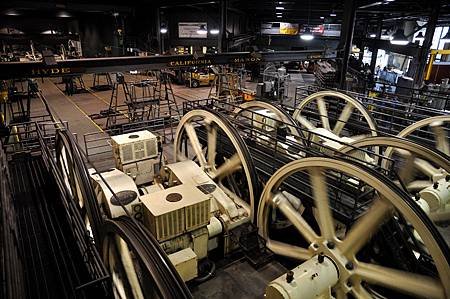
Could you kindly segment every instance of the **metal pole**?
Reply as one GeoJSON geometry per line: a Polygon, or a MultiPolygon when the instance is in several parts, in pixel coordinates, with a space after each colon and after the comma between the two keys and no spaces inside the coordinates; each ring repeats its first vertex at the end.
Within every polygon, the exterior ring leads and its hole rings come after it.
{"type": "Polygon", "coordinates": [[[218,53],[227,52],[227,34],[226,36],[227,28],[227,0],[221,0],[220,5],[221,5],[220,14],[220,32],[218,38],[218,53]]]}
{"type": "Polygon", "coordinates": [[[342,57],[342,61],[340,75],[340,82],[339,87],[344,90],[345,86],[346,80],[346,75],[348,67],[348,63],[352,45],[354,26],[356,14],[356,0],[345,0],[344,7],[344,15],[341,30],[341,35],[338,49],[343,49],[342,57]]]}
{"type": "Polygon", "coordinates": [[[156,10],[156,34],[158,45],[158,51],[160,54],[162,53],[161,48],[161,33],[160,31],[161,25],[160,10],[159,6],[156,10]]]}
{"type": "MultiPolygon", "coordinates": [[[[375,46],[373,46],[372,51],[372,53],[370,65],[370,70],[373,76],[374,74],[375,76],[376,60],[377,60],[378,48],[375,46]]],[[[376,35],[375,39],[379,40],[381,39],[382,29],[383,20],[381,16],[378,21],[378,23],[376,35]]]]}
{"type": "Polygon", "coordinates": [[[419,51],[417,59],[418,63],[417,64],[417,68],[415,74],[415,78],[414,83],[416,87],[420,87],[422,84],[424,78],[424,74],[427,62],[427,58],[432,44],[433,37],[436,27],[438,19],[440,9],[440,5],[439,1],[435,1],[431,11],[428,22],[423,44],[419,51]]]}

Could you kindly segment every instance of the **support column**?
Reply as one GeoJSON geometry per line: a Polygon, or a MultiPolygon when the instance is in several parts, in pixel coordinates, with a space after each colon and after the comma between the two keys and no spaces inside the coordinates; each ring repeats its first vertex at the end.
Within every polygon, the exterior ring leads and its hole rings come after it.
{"type": "Polygon", "coordinates": [[[422,84],[424,78],[424,74],[427,62],[427,58],[432,44],[433,37],[436,27],[438,19],[440,8],[440,1],[434,1],[432,9],[429,18],[425,35],[423,44],[419,51],[416,62],[417,67],[415,72],[414,83],[415,87],[420,87],[422,84]]]}
{"type": "Polygon", "coordinates": [[[228,51],[227,46],[227,0],[221,0],[220,3],[220,32],[218,38],[218,51],[219,53],[226,52],[228,51]]]}
{"type": "Polygon", "coordinates": [[[156,10],[156,34],[158,45],[158,51],[161,55],[162,54],[161,39],[161,34],[160,30],[161,26],[160,9],[159,6],[156,10]]]}
{"type": "Polygon", "coordinates": [[[345,87],[346,79],[346,75],[348,67],[349,56],[351,53],[353,35],[356,13],[356,0],[345,0],[344,7],[344,15],[342,24],[341,29],[341,33],[340,40],[338,48],[344,50],[341,54],[342,59],[340,73],[340,82],[339,87],[343,90],[345,87]]]}
{"type": "MultiPolygon", "coordinates": [[[[376,61],[378,52],[378,48],[375,46],[373,46],[373,47],[371,50],[372,53],[370,65],[370,70],[373,75],[375,75],[376,61]]],[[[381,16],[378,21],[376,35],[375,39],[379,40],[381,39],[382,29],[382,24],[383,20],[381,16]]]]}

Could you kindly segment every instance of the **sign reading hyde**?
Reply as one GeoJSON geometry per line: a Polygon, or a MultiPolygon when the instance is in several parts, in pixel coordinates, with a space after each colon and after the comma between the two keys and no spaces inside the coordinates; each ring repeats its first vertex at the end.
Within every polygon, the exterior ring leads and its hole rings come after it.
{"type": "Polygon", "coordinates": [[[52,75],[67,74],[71,73],[71,69],[69,68],[39,68],[37,69],[32,69],[32,74],[33,76],[52,75]]]}

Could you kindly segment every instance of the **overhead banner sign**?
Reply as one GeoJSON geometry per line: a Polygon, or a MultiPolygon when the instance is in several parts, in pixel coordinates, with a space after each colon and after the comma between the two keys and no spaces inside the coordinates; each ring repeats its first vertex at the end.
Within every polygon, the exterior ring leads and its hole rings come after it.
{"type": "Polygon", "coordinates": [[[179,38],[207,38],[207,23],[205,22],[181,22],[179,23],[178,24],[178,32],[179,38]],[[203,32],[198,32],[201,27],[205,29],[205,31],[203,32]]]}
{"type": "Polygon", "coordinates": [[[280,34],[287,35],[297,35],[299,32],[299,26],[298,24],[286,23],[282,23],[284,22],[280,23],[279,32],[280,34]]]}
{"type": "Polygon", "coordinates": [[[341,24],[333,24],[309,25],[302,25],[290,23],[276,22],[270,23],[261,23],[261,34],[270,35],[295,35],[302,34],[308,27],[315,36],[334,37],[340,37],[341,24]]]}

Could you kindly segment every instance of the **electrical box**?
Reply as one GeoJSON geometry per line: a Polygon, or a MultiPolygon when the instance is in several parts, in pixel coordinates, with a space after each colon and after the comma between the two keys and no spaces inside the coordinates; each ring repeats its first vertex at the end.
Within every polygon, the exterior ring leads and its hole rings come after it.
{"type": "Polygon", "coordinates": [[[210,197],[194,186],[187,184],[183,184],[142,196],[141,200],[144,206],[144,222],[159,242],[165,241],[187,232],[192,231],[208,224],[210,217],[210,197]]]}
{"type": "Polygon", "coordinates": [[[116,168],[123,170],[123,165],[148,159],[156,158],[158,155],[158,143],[157,136],[146,130],[136,132],[114,136],[111,137],[112,141],[112,145],[114,153],[116,165],[116,168]]]}
{"type": "Polygon", "coordinates": [[[190,281],[198,276],[197,263],[197,256],[191,248],[184,249],[169,255],[168,256],[170,260],[183,280],[184,281],[190,281]]]}
{"type": "Polygon", "coordinates": [[[115,160],[116,168],[122,171],[133,179],[137,185],[148,184],[153,180],[155,173],[159,171],[158,146],[158,137],[146,130],[142,131],[136,132],[111,137],[114,156],[115,160]]]}

